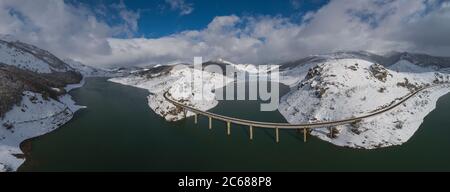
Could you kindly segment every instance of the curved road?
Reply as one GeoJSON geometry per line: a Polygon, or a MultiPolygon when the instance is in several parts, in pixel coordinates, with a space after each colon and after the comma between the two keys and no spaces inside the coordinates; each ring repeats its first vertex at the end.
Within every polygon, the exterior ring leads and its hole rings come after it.
{"type": "Polygon", "coordinates": [[[227,122],[235,124],[257,127],[269,128],[273,128],[278,129],[278,128],[289,129],[314,129],[342,125],[348,124],[360,121],[366,118],[372,117],[389,111],[402,104],[422,91],[428,89],[435,87],[444,85],[448,85],[449,83],[443,84],[438,84],[425,87],[421,88],[410,94],[406,96],[398,102],[385,108],[362,116],[341,120],[325,122],[319,122],[299,124],[279,123],[263,122],[247,120],[225,116],[197,109],[183,104],[170,98],[167,92],[163,93],[164,98],[174,105],[185,109],[194,113],[202,115],[227,122]]]}

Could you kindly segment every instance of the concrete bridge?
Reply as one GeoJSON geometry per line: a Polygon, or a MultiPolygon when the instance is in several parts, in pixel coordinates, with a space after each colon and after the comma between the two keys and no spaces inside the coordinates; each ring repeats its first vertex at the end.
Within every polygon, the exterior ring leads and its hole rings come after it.
{"type": "Polygon", "coordinates": [[[201,115],[208,117],[209,123],[209,129],[212,129],[212,120],[214,119],[226,122],[227,126],[227,135],[231,135],[231,124],[243,125],[249,127],[250,140],[253,140],[253,128],[271,128],[275,130],[275,137],[277,144],[279,141],[279,129],[290,129],[303,130],[303,136],[304,142],[306,142],[307,136],[308,131],[312,129],[324,128],[329,127],[331,134],[332,132],[332,127],[354,123],[360,122],[364,119],[376,116],[389,111],[395,108],[416,95],[420,92],[431,88],[443,85],[448,85],[449,83],[443,84],[437,84],[424,87],[420,88],[413,92],[405,96],[399,101],[386,107],[367,114],[358,117],[354,117],[346,119],[333,121],[316,122],[297,124],[281,123],[277,123],[254,121],[248,120],[225,116],[222,115],[200,110],[190,106],[188,106],[175,100],[171,98],[169,93],[165,92],[163,95],[165,99],[177,107],[183,108],[185,112],[189,111],[194,113],[194,120],[197,125],[198,120],[198,116],[201,115]]]}

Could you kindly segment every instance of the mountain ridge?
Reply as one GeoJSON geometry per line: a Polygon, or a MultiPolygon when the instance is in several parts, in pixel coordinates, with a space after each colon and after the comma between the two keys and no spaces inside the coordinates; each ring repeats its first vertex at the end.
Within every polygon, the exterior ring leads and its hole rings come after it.
{"type": "Polygon", "coordinates": [[[291,69],[297,66],[301,66],[308,63],[316,63],[323,62],[328,60],[337,59],[360,59],[369,61],[377,63],[382,65],[388,67],[402,60],[406,60],[414,64],[424,67],[434,66],[440,68],[446,68],[450,67],[450,57],[433,56],[431,55],[421,53],[399,52],[393,52],[384,55],[380,55],[366,51],[339,51],[333,53],[314,55],[298,59],[293,61],[283,62],[279,64],[281,70],[291,69]]]}

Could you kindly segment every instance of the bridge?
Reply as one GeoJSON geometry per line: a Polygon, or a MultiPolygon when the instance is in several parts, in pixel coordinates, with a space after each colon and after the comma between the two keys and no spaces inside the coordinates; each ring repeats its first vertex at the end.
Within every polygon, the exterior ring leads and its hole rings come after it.
{"type": "Polygon", "coordinates": [[[361,116],[340,120],[319,122],[315,122],[298,124],[280,123],[264,122],[241,119],[222,115],[200,110],[177,101],[171,98],[169,93],[167,91],[162,95],[165,99],[177,107],[184,109],[185,115],[187,111],[194,113],[194,121],[196,125],[198,122],[198,116],[201,115],[208,117],[209,123],[209,129],[212,129],[212,121],[213,119],[222,121],[226,122],[227,128],[227,135],[231,135],[231,124],[243,125],[249,127],[249,132],[250,140],[253,140],[253,128],[271,128],[275,130],[275,137],[277,144],[280,141],[279,136],[279,129],[290,129],[303,130],[303,139],[305,143],[307,139],[307,134],[309,130],[313,129],[324,128],[329,127],[330,132],[332,135],[332,127],[354,123],[360,122],[364,119],[376,116],[382,114],[391,110],[402,104],[422,91],[435,87],[450,83],[444,83],[442,84],[438,84],[427,86],[420,88],[409,94],[405,96],[399,101],[386,107],[361,116]]]}

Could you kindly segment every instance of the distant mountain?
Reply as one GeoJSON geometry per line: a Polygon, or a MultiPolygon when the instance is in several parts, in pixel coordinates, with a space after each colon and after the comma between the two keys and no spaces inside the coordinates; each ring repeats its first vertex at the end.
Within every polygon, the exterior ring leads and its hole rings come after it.
{"type": "Polygon", "coordinates": [[[121,73],[117,72],[118,71],[102,69],[86,65],[80,62],[76,61],[72,59],[67,58],[62,60],[64,61],[64,62],[74,69],[80,73],[85,77],[110,77],[114,76],[121,75],[121,73]]]}
{"type": "Polygon", "coordinates": [[[319,63],[332,60],[341,59],[359,59],[368,61],[380,64],[386,67],[388,67],[402,60],[410,61],[410,63],[424,67],[433,67],[437,69],[446,68],[450,68],[450,57],[444,57],[432,56],[425,54],[412,53],[404,52],[392,52],[388,54],[384,55],[379,55],[365,51],[342,51],[333,53],[309,56],[298,60],[287,62],[279,64],[282,70],[290,69],[312,63],[319,63]]]}
{"type": "Polygon", "coordinates": [[[443,57],[433,56],[425,54],[415,53],[401,52],[395,52],[385,56],[389,62],[385,64],[388,66],[393,65],[399,61],[404,60],[408,61],[413,64],[423,67],[434,67],[435,69],[450,68],[450,57],[443,57]]]}

